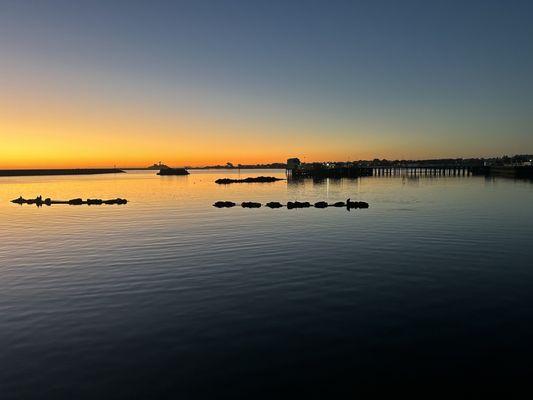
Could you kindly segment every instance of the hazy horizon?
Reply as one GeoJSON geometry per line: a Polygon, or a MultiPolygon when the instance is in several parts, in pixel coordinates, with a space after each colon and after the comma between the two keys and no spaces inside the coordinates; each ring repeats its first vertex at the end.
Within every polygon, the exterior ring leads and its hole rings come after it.
{"type": "MultiPolygon", "coordinates": [[[[249,166],[261,165],[280,164],[286,163],[287,159],[293,156],[290,156],[283,160],[258,162],[234,162],[231,160],[209,163],[197,164],[173,162],[166,162],[162,160],[155,162],[150,161],[128,164],[74,164],[54,164],[54,163],[30,165],[24,165],[16,167],[7,167],[5,168],[0,165],[0,169],[45,169],[49,168],[54,169],[93,168],[125,168],[129,169],[133,168],[146,168],[154,165],[160,162],[165,165],[175,167],[185,167],[200,168],[212,166],[225,166],[229,162],[236,166],[240,165],[249,166]]],[[[516,155],[528,155],[533,154],[533,151],[525,151],[518,154],[501,154],[485,156],[441,157],[402,159],[392,159],[377,157],[371,157],[364,159],[348,159],[344,160],[338,159],[305,159],[301,158],[301,162],[341,162],[364,161],[371,161],[375,159],[394,161],[417,161],[437,159],[483,159],[500,158],[504,156],[512,157],[516,155]]],[[[294,155],[295,158],[300,156],[294,155]]]]}

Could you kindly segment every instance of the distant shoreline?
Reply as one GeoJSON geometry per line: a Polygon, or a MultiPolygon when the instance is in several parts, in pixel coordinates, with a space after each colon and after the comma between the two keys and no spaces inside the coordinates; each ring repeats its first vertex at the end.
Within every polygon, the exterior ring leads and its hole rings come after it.
{"type": "MultiPolygon", "coordinates": [[[[210,166],[190,167],[191,166],[182,167],[188,170],[206,170],[210,169],[223,170],[227,170],[250,169],[286,169],[285,165],[281,166],[245,166],[237,167],[215,166],[210,166]]],[[[147,167],[125,167],[127,168],[120,168],[125,171],[132,170],[148,170],[159,171],[159,168],[147,167]]]]}
{"type": "Polygon", "coordinates": [[[13,176],[35,176],[58,175],[83,175],[104,174],[121,173],[125,173],[125,171],[121,169],[111,168],[112,169],[96,168],[90,169],[22,169],[0,170],[0,177],[13,176]]]}

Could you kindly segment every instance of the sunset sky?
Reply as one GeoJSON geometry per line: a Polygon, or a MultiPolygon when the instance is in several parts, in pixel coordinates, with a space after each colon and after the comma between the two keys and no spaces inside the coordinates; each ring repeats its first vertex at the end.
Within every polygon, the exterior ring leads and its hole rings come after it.
{"type": "Polygon", "coordinates": [[[527,1],[179,1],[0,1],[0,168],[111,166],[145,166],[160,160],[171,165],[278,162],[294,155],[311,161],[380,158],[423,158],[488,156],[533,152],[533,2],[527,1]]]}

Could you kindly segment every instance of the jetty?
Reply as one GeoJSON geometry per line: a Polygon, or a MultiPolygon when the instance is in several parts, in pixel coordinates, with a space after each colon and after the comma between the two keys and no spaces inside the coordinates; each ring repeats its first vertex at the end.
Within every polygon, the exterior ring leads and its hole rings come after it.
{"type": "Polygon", "coordinates": [[[269,183],[283,180],[285,179],[273,177],[258,176],[260,177],[250,177],[242,179],[235,179],[225,178],[217,179],[214,183],[221,184],[244,183],[269,183]]]}
{"type": "Polygon", "coordinates": [[[10,201],[13,203],[21,205],[26,204],[34,204],[38,207],[42,207],[44,205],[49,206],[57,204],[74,205],[121,205],[129,203],[126,199],[118,198],[106,200],[98,199],[88,199],[84,200],[81,198],[76,198],[68,200],[52,200],[51,198],[47,198],[43,199],[42,196],[38,196],[32,199],[26,199],[21,196],[20,197],[10,201]]]}
{"type": "Polygon", "coordinates": [[[18,169],[0,170],[0,176],[35,176],[58,175],[85,175],[104,174],[125,173],[125,171],[121,169],[113,168],[109,169],[97,168],[91,169],[18,169]]]}

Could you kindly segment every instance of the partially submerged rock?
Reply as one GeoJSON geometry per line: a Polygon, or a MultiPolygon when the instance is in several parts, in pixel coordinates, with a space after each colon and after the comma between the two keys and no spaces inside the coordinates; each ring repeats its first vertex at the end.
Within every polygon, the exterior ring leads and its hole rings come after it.
{"type": "Polygon", "coordinates": [[[21,205],[27,202],[24,198],[23,199],[21,195],[19,198],[12,200],[10,201],[13,203],[19,204],[21,205]]]}
{"type": "Polygon", "coordinates": [[[157,175],[165,176],[170,175],[181,176],[185,175],[189,175],[189,172],[184,168],[172,168],[166,167],[168,168],[161,168],[157,175]]]}
{"type": "Polygon", "coordinates": [[[284,179],[273,177],[267,177],[262,176],[258,177],[250,177],[243,179],[237,179],[225,178],[217,179],[214,183],[220,184],[243,183],[267,183],[279,181],[284,179]]]}
{"type": "Polygon", "coordinates": [[[99,205],[103,204],[103,200],[99,199],[87,199],[87,204],[90,205],[99,205]]]}
{"type": "Polygon", "coordinates": [[[279,208],[284,207],[282,206],[284,205],[279,202],[270,202],[266,204],[266,207],[273,208],[279,208]]]}
{"type": "Polygon", "coordinates": [[[244,202],[240,205],[244,208],[259,208],[261,207],[261,203],[253,202],[244,202]]]}
{"type": "Polygon", "coordinates": [[[72,199],[68,201],[68,204],[71,205],[82,205],[84,203],[82,199],[80,198],[74,198],[76,199],[72,199]]]}
{"type": "Polygon", "coordinates": [[[118,205],[127,204],[128,201],[125,199],[119,198],[114,199],[105,201],[104,200],[104,204],[116,204],[118,205]]]}
{"type": "Polygon", "coordinates": [[[236,204],[236,203],[229,201],[218,201],[212,205],[215,207],[220,208],[230,208],[235,206],[236,204]]]}
{"type": "Polygon", "coordinates": [[[346,204],[348,209],[367,208],[369,208],[369,204],[365,202],[352,201],[349,199],[348,199],[346,204]]]}
{"type": "Polygon", "coordinates": [[[69,200],[53,200],[50,198],[42,199],[42,196],[39,196],[34,199],[24,199],[21,195],[20,197],[11,201],[12,203],[21,204],[34,204],[40,207],[44,204],[44,205],[49,206],[55,204],[81,205],[85,204],[90,205],[115,204],[121,205],[122,204],[127,204],[127,199],[118,198],[109,200],[95,199],[87,199],[85,202],[82,198],[77,198],[69,200]]]}
{"type": "Polygon", "coordinates": [[[311,207],[311,204],[308,202],[302,202],[296,201],[294,202],[289,202],[287,203],[287,207],[288,209],[303,208],[307,208],[311,207]]]}
{"type": "MultiPolygon", "coordinates": [[[[299,202],[301,201],[288,202],[286,206],[289,209],[297,209],[313,207],[323,209],[329,207],[346,208],[349,210],[356,208],[368,208],[369,204],[365,202],[352,201],[349,199],[345,202],[341,201],[330,204],[325,201],[320,201],[313,204],[313,205],[309,202],[299,202]]],[[[212,205],[218,208],[232,207],[235,206],[235,203],[227,201],[218,201],[212,205]]],[[[255,202],[244,202],[240,205],[244,208],[260,208],[262,203],[255,202]]],[[[281,208],[285,206],[279,202],[269,202],[265,204],[265,206],[272,209],[281,208]]]]}

